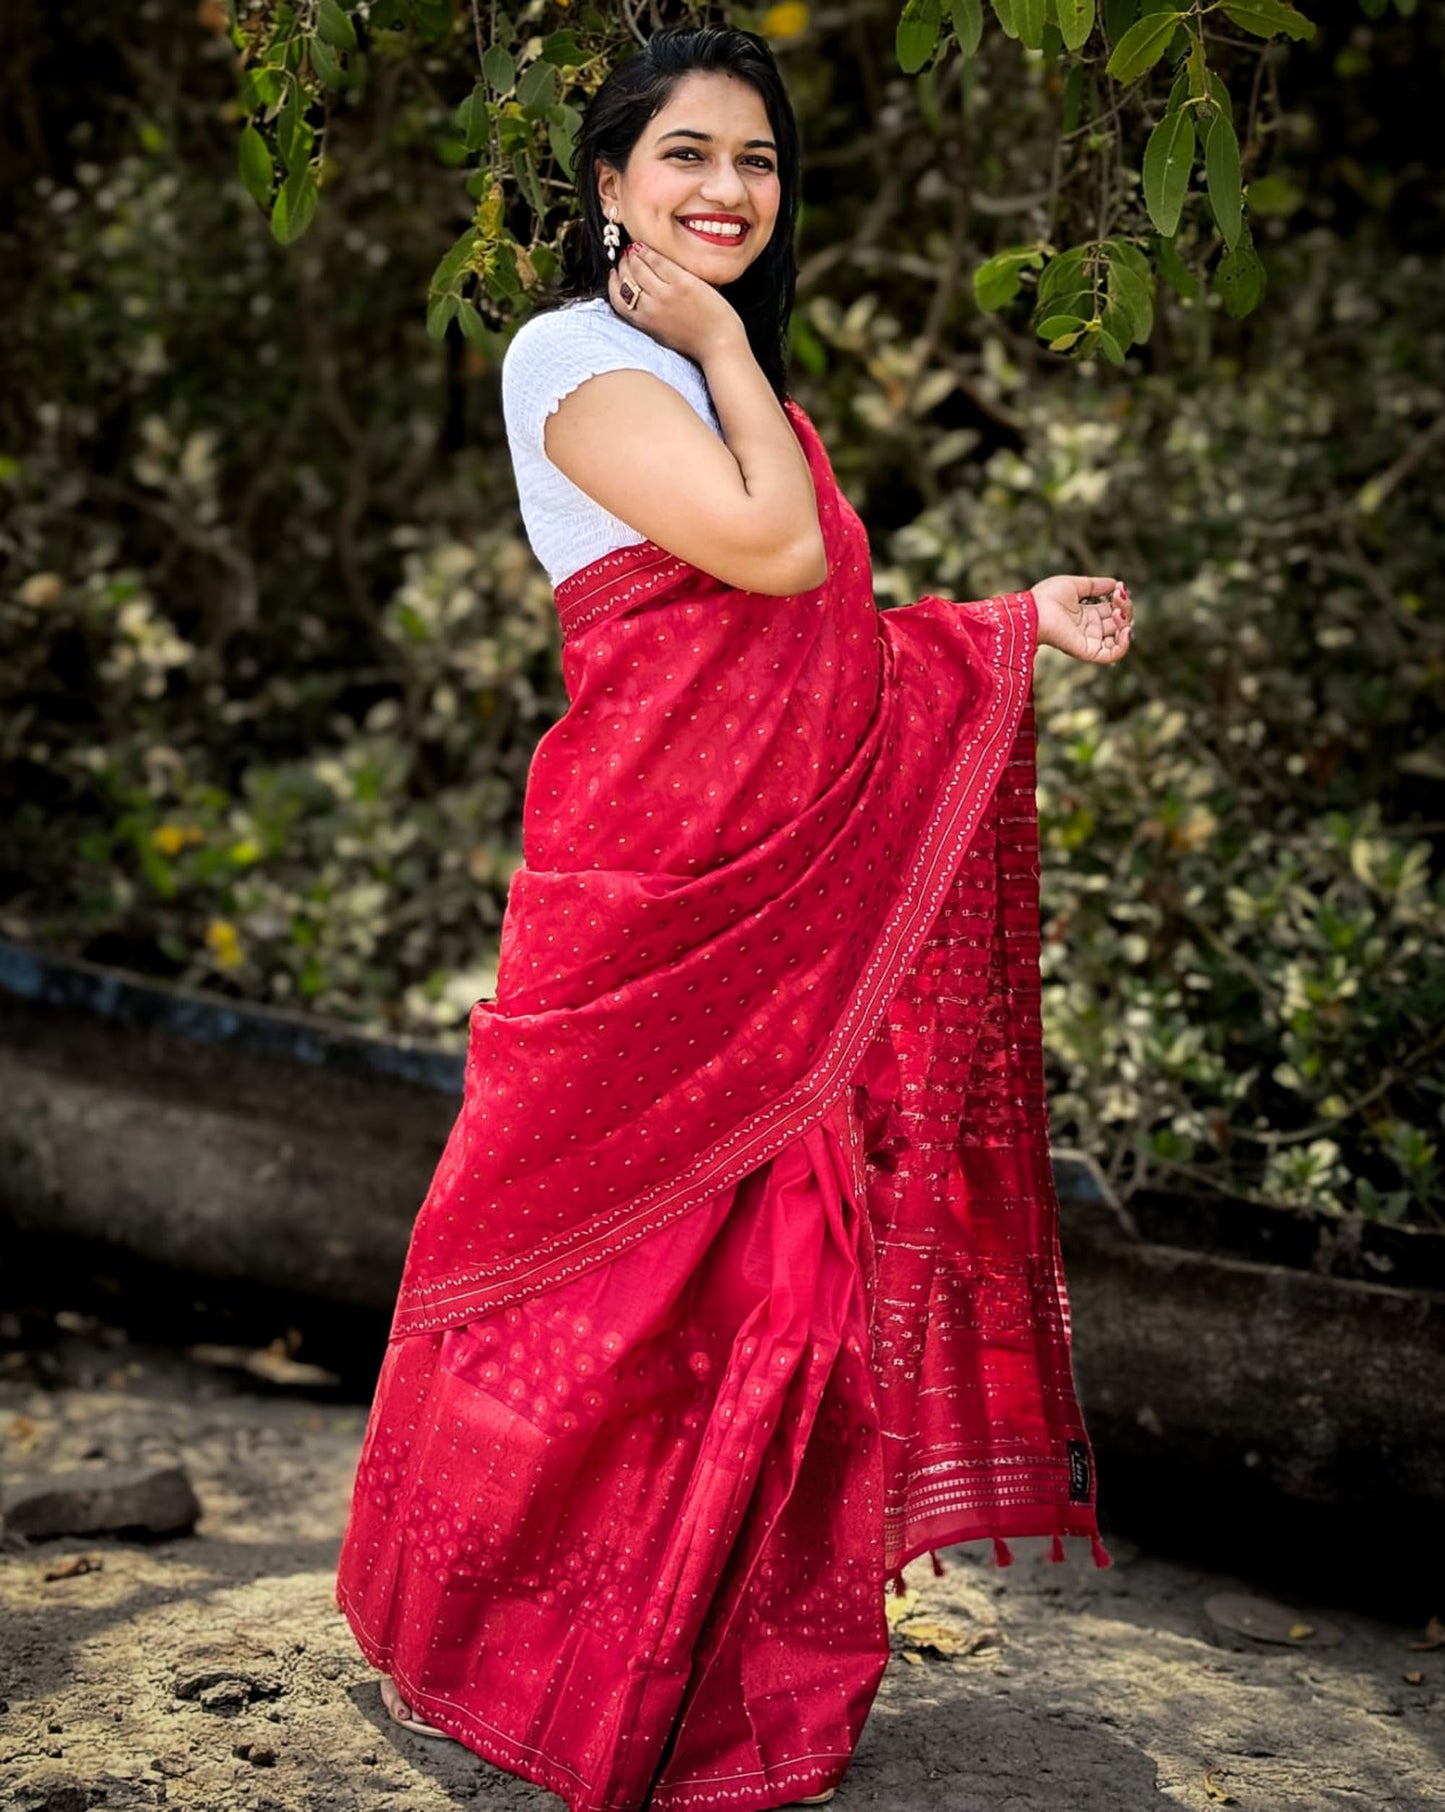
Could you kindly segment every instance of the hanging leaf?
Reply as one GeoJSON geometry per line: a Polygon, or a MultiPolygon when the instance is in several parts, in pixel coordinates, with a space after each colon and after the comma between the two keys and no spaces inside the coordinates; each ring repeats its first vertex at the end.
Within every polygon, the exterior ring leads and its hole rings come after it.
{"type": "Polygon", "coordinates": [[[341,64],[334,50],[318,36],[308,43],[308,55],[313,70],[318,79],[329,88],[339,86],[342,80],[341,64]]]}
{"type": "Polygon", "coordinates": [[[1242,220],[1241,164],[1237,136],[1227,112],[1216,109],[1205,133],[1205,163],[1208,201],[1221,234],[1230,250],[1235,248],[1239,239],[1242,220]]]}
{"type": "Polygon", "coordinates": [[[1061,114],[1061,129],[1066,134],[1071,134],[1078,128],[1085,82],[1085,66],[1081,61],[1070,66],[1065,83],[1061,114]]]}
{"type": "Polygon", "coordinates": [[[486,144],[489,135],[490,103],[486,85],[477,83],[471,93],[456,109],[454,117],[468,151],[474,151],[486,144]]]}
{"type": "Polygon", "coordinates": [[[1064,45],[1069,51],[1075,51],[1085,43],[1093,31],[1095,22],[1095,0],[1054,0],[1058,25],[1064,45]]]}
{"type": "Polygon", "coordinates": [[[951,19],[961,54],[967,58],[976,55],[982,38],[983,24],[982,0],[953,0],[951,8],[951,19]]]}
{"type": "Polygon", "coordinates": [[[305,233],[315,215],[318,197],[318,185],[315,169],[307,163],[293,171],[279,190],[272,212],[271,225],[273,235],[280,244],[291,244],[305,233]]]}
{"type": "Polygon", "coordinates": [[[1316,31],[1315,23],[1281,0],[1222,0],[1222,10],[1232,22],[1253,35],[1268,38],[1283,32],[1295,40],[1312,38],[1316,31]]]}
{"type": "Polygon", "coordinates": [[[353,51],[357,48],[357,38],[352,22],[337,0],[319,0],[317,16],[317,32],[328,44],[340,50],[353,51]]]}
{"type": "Polygon", "coordinates": [[[1112,52],[1106,65],[1106,73],[1119,82],[1129,82],[1146,72],[1162,57],[1180,20],[1189,15],[1171,10],[1147,15],[1128,30],[1112,52]]]}
{"type": "Polygon", "coordinates": [[[1173,237],[1162,237],[1155,240],[1154,247],[1155,256],[1160,273],[1182,299],[1194,301],[1203,293],[1201,284],[1182,262],[1173,237]]]}
{"type": "Polygon", "coordinates": [[[266,207],[270,203],[274,179],[274,171],[271,154],[263,138],[254,126],[247,124],[241,135],[238,154],[238,166],[240,178],[249,195],[259,206],[266,207]]]}
{"type": "MultiPolygon", "coordinates": [[[[1038,281],[1036,296],[1040,304],[1056,300],[1065,289],[1088,289],[1088,283],[1083,272],[1089,249],[1080,245],[1058,255],[1051,260],[1038,281]]],[[[1092,314],[1092,305],[1087,312],[1092,314]]]]}
{"type": "Polygon", "coordinates": [[[540,117],[557,101],[560,90],[560,80],[556,68],[546,61],[536,61],[529,66],[517,82],[517,99],[526,111],[540,117]]]}
{"type": "Polygon", "coordinates": [[[1152,333],[1153,319],[1153,302],[1149,282],[1122,258],[1114,258],[1109,261],[1106,284],[1110,305],[1120,314],[1127,325],[1126,336],[1129,343],[1146,343],[1152,333]]]}
{"type": "Polygon", "coordinates": [[[1016,17],[1016,8],[1017,0],[990,0],[1001,28],[1009,39],[1017,41],[1020,35],[1016,17]]]}
{"type": "Polygon", "coordinates": [[[1143,163],[1143,182],[1146,207],[1157,230],[1165,237],[1172,236],[1177,228],[1192,169],[1196,142],[1194,125],[1187,108],[1166,116],[1153,130],[1147,143],[1143,163]]]}
{"type": "Polygon", "coordinates": [[[899,66],[905,73],[915,74],[927,63],[937,44],[941,25],[941,0],[906,0],[895,34],[895,49],[899,66]]]}
{"type": "Polygon", "coordinates": [[[1015,0],[1014,19],[1020,41],[1029,49],[1039,50],[1043,49],[1047,11],[1047,0],[1015,0]]]}
{"type": "Polygon", "coordinates": [[[475,346],[485,347],[489,341],[489,334],[476,307],[469,301],[464,298],[459,302],[456,316],[464,338],[469,343],[475,346]]]}
{"type": "Polygon", "coordinates": [[[489,88],[498,95],[506,94],[512,87],[515,80],[515,62],[511,52],[505,45],[495,44],[486,51],[482,59],[482,74],[489,88]]]}
{"type": "Polygon", "coordinates": [[[1226,312],[1233,318],[1240,318],[1252,312],[1264,293],[1265,283],[1264,268],[1246,239],[1239,246],[1224,255],[1214,273],[1213,288],[1220,296],[1226,312]]]}
{"type": "Polygon", "coordinates": [[[1020,272],[1026,268],[1038,268],[1043,262],[1042,254],[1032,249],[1017,248],[998,253],[975,271],[973,280],[976,299],[980,308],[988,312],[1003,307],[1016,296],[1020,287],[1020,272]]]}
{"type": "Polygon", "coordinates": [[[457,314],[461,299],[456,293],[450,293],[436,298],[428,307],[426,327],[428,337],[435,341],[444,340],[449,323],[457,314]]]}
{"type": "Polygon", "coordinates": [[[433,297],[454,288],[461,274],[469,265],[479,237],[478,231],[474,226],[462,234],[444,256],[432,274],[429,285],[429,292],[433,297]]]}

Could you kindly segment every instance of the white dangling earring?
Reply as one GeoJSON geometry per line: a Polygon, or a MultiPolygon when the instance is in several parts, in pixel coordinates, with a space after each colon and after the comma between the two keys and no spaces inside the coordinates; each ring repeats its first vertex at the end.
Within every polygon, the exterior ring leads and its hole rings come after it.
{"type": "Polygon", "coordinates": [[[621,231],[616,222],[616,207],[608,207],[609,219],[602,231],[602,239],[606,250],[609,263],[615,262],[616,255],[621,239],[621,231]]]}

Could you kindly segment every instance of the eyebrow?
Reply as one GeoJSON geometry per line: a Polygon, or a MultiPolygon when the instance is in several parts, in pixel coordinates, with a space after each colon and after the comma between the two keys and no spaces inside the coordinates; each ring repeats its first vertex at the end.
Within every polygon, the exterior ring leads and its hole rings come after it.
{"type": "MultiPolygon", "coordinates": [[[[712,134],[688,128],[677,128],[661,135],[657,143],[674,136],[683,136],[711,143],[712,134]]],[[[745,141],[744,148],[766,148],[776,151],[776,144],[771,139],[754,139],[745,141]]]]}

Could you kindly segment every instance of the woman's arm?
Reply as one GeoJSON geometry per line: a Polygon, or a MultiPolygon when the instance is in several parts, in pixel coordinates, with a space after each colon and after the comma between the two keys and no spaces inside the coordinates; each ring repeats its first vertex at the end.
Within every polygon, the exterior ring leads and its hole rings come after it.
{"type": "Polygon", "coordinates": [[[632,369],[597,373],[570,391],[543,425],[546,454],[575,485],[640,534],[734,587],[785,596],[822,585],[827,569],[812,477],[799,440],[751,351],[741,320],[720,293],[666,258],[629,247],[627,281],[644,294],[635,314],[613,299],[620,315],[701,364],[723,434],[720,441],[679,393],[652,373],[632,369]]]}

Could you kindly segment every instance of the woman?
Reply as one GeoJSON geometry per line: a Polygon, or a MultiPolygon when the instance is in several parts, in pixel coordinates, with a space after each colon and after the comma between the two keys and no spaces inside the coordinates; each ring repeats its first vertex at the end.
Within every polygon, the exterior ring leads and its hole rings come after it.
{"type": "Polygon", "coordinates": [[[808,419],[784,389],[799,159],[793,113],[765,42],[733,28],[661,32],[601,87],[579,136],[583,232],[566,303],[525,323],[504,360],[503,399],[527,532],[556,589],[570,708],[537,746],[524,802],[523,853],[504,919],[496,996],[473,1009],[464,1104],[417,1222],[362,1455],[337,1597],[405,1727],[451,1737],[587,1812],[819,1803],[845,1773],[888,1656],[884,1582],[925,1549],[990,1535],[1004,1565],[1009,1534],[1087,1535],[1100,1565],[1091,1453],[1074,1394],[1041,1073],[1031,670],[1039,642],[1106,663],[1128,649],[1132,609],[1114,580],[1061,577],[978,604],[931,598],[880,615],[871,592],[867,542],[808,419]]]}

